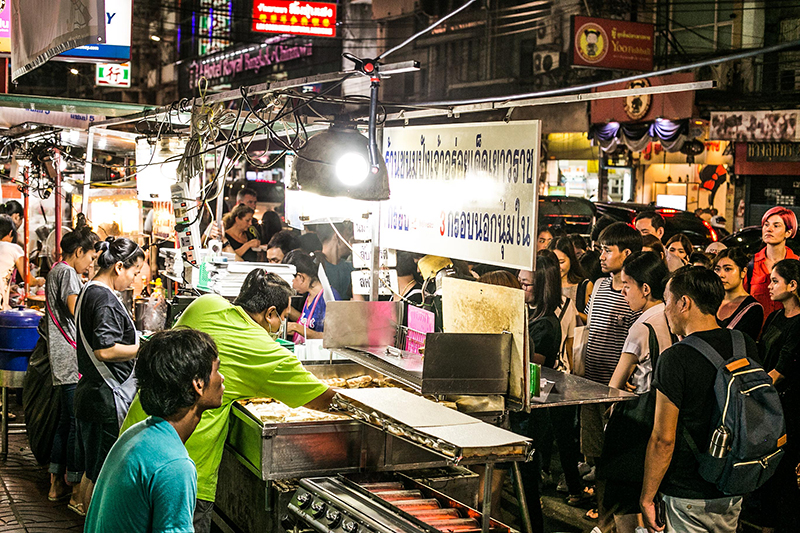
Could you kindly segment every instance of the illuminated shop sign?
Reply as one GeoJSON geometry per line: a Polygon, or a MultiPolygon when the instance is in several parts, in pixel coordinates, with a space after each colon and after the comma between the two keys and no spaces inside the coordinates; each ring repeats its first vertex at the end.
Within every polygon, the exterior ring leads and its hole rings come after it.
{"type": "Polygon", "coordinates": [[[257,32],[289,34],[322,37],[336,37],[336,4],[326,3],[279,0],[254,0],[253,11],[253,31],[257,32]]]}

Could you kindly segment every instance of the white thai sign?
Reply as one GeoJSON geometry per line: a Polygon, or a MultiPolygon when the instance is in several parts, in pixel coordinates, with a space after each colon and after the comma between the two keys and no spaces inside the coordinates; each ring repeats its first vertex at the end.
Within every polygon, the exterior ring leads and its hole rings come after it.
{"type": "Polygon", "coordinates": [[[541,121],[520,121],[508,123],[490,123],[388,128],[384,131],[384,155],[389,176],[391,198],[381,207],[381,246],[385,247],[515,268],[531,269],[535,252],[536,188],[538,182],[541,129],[541,121]]]}

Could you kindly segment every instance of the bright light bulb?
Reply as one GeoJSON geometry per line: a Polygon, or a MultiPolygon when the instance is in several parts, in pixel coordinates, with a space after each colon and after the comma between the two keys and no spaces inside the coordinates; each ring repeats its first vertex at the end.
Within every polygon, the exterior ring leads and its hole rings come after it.
{"type": "Polygon", "coordinates": [[[337,161],[335,169],[337,178],[346,185],[351,186],[356,186],[362,183],[367,177],[370,170],[370,166],[365,156],[355,152],[348,152],[337,161]]]}
{"type": "Polygon", "coordinates": [[[71,68],[70,71],[70,73],[74,75],[78,75],[79,73],[78,69],[74,68],[71,68]]]}

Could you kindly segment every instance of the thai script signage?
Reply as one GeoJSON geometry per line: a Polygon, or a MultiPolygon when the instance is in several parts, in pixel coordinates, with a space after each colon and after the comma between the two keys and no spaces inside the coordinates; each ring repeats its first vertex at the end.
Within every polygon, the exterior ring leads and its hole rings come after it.
{"type": "Polygon", "coordinates": [[[653,70],[654,34],[654,26],[650,24],[577,16],[572,17],[572,65],[577,66],[598,68],[649,71],[653,70]]]}
{"type": "Polygon", "coordinates": [[[280,0],[255,0],[253,4],[253,23],[252,30],[256,32],[276,33],[322,37],[336,37],[336,4],[327,3],[280,0]]]}
{"type": "Polygon", "coordinates": [[[538,181],[541,129],[541,121],[520,121],[511,123],[467,124],[388,128],[384,132],[384,155],[389,176],[391,198],[381,207],[381,246],[385,247],[515,268],[531,269],[535,250],[534,226],[536,219],[535,193],[538,181]]]}
{"type": "Polygon", "coordinates": [[[230,80],[238,75],[250,73],[257,74],[260,69],[273,65],[290,61],[312,55],[312,46],[310,42],[305,43],[283,44],[284,38],[269,39],[266,43],[232,51],[228,51],[191,62],[188,67],[189,87],[194,88],[201,77],[205,77],[212,88],[217,83],[230,80]]]}
{"type": "Polygon", "coordinates": [[[747,142],[747,161],[754,162],[796,162],[800,161],[800,143],[784,142],[773,142],[761,143],[747,142]]]}

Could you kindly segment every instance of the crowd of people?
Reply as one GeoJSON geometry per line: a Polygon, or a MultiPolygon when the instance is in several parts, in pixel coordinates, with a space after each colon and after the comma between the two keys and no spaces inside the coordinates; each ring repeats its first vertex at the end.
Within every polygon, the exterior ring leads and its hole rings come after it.
{"type": "MultiPolygon", "coordinates": [[[[414,306],[429,302],[432,294],[423,283],[445,268],[467,278],[522,290],[528,308],[531,361],[637,395],[637,402],[557,407],[516,414],[510,419],[512,430],[534,438],[537,460],[523,465],[523,478],[535,532],[544,530],[539,495],[540,483],[555,483],[570,506],[597,505],[586,514],[600,532],[634,533],[638,526],[653,530],[735,532],[744,497],[761,511],[758,520],[764,531],[790,531],[798,521],[800,497],[795,472],[800,456],[795,444],[797,391],[795,365],[800,344],[800,261],[785,243],[798,229],[793,211],[777,206],[764,215],[761,234],[766,247],[751,259],[739,250],[714,247],[699,253],[685,236],[673,235],[664,245],[664,220],[655,212],[640,213],[633,225],[600,219],[589,241],[550,226],[539,231],[536,270],[514,272],[397,252],[398,293],[390,297],[414,306]],[[707,449],[714,422],[715,367],[689,340],[706,342],[728,360],[739,348],[733,330],[743,333],[741,349],[767,371],[784,407],[787,438],[776,474],[752,494],[726,494],[700,474],[695,448],[707,449]],[[625,426],[623,415],[637,409],[650,417],[644,428],[625,426]],[[564,479],[553,479],[550,467],[553,445],[557,448],[564,479]]],[[[102,240],[82,222],[61,240],[62,260],[51,268],[47,278],[45,332],[54,386],[62,402],[50,458],[50,500],[68,499],[68,508],[87,517],[86,531],[210,531],[218,474],[231,406],[238,400],[268,395],[290,406],[326,410],[334,393],[275,340],[284,333],[296,342],[323,337],[326,302],[354,298],[350,284],[352,225],[325,223],[300,238],[276,225],[264,251],[261,230],[253,225],[247,190],[226,220],[226,242],[243,261],[250,252],[269,262],[294,265],[296,272],[292,285],[259,267],[250,272],[233,304],[216,295],[204,295],[191,303],[173,327],[141,343],[131,318],[114,292],[126,289],[142,269],[145,253],[126,237],[102,240]],[[93,266],[92,279],[84,285],[80,279],[93,266]]],[[[13,235],[13,219],[0,214],[0,234],[13,235]]]]}
{"type": "MultiPolygon", "coordinates": [[[[598,504],[584,516],[597,523],[595,532],[634,533],[639,526],[650,530],[736,532],[743,499],[754,510],[750,519],[769,531],[794,531],[799,523],[800,493],[795,472],[800,456],[792,439],[797,435],[797,379],[795,367],[800,347],[800,262],[785,242],[798,230],[794,212],[777,206],[763,216],[762,227],[763,249],[752,258],[718,244],[700,253],[686,236],[676,233],[664,243],[664,219],[655,211],[639,213],[633,225],[601,220],[588,248],[578,237],[561,235],[558,228],[541,228],[535,272],[519,271],[517,286],[527,292],[532,361],[577,374],[597,383],[637,394],[637,401],[609,408],[607,404],[586,404],[577,413],[561,407],[534,412],[515,429],[534,438],[539,463],[528,466],[527,482],[555,483],[550,474],[550,452],[554,439],[562,462],[563,478],[557,482],[569,505],[598,504]],[[777,472],[752,494],[727,494],[701,476],[696,449],[707,450],[714,417],[716,367],[692,344],[700,338],[727,360],[734,355],[733,329],[743,333],[745,355],[763,366],[779,395],[787,428],[777,472]],[[640,428],[623,418],[636,410],[646,423],[640,428]],[[655,512],[658,501],[665,512],[664,523],[657,523],[655,512]],[[600,276],[588,274],[599,267],[600,276]],[[574,458],[579,444],[581,459],[574,458]]],[[[526,487],[532,508],[539,502],[536,487],[526,487]]]]}

